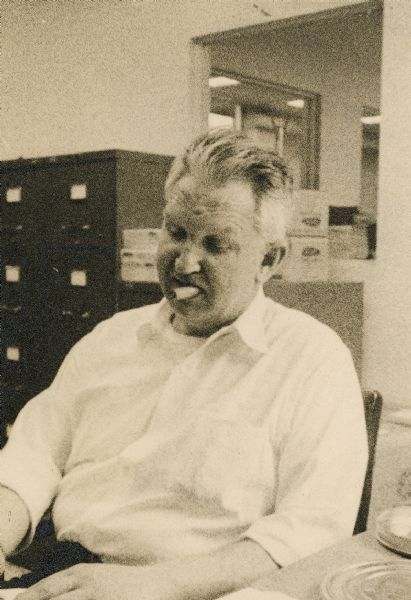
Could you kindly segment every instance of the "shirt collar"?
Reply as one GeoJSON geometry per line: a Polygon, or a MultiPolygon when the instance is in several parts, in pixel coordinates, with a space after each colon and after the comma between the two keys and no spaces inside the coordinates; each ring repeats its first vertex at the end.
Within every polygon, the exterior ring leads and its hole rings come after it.
{"type": "MultiPolygon", "coordinates": [[[[264,322],[265,303],[266,299],[262,287],[260,287],[252,301],[243,313],[231,324],[223,327],[209,337],[205,345],[207,345],[219,337],[232,333],[237,333],[243,342],[251,348],[261,353],[266,353],[268,349],[265,333],[264,322]]],[[[148,337],[152,337],[155,333],[162,333],[169,324],[172,313],[171,307],[164,297],[157,305],[149,320],[145,321],[138,327],[137,334],[140,340],[148,337]]]]}
{"type": "Polygon", "coordinates": [[[263,354],[268,351],[268,347],[265,333],[264,320],[265,307],[266,299],[262,287],[260,287],[252,301],[244,312],[230,325],[220,330],[221,333],[225,329],[228,331],[237,331],[243,342],[251,348],[263,354]]]}
{"type": "Polygon", "coordinates": [[[172,313],[171,308],[167,300],[164,298],[153,307],[154,311],[149,313],[148,318],[139,325],[137,329],[137,336],[140,341],[144,342],[151,338],[157,334],[162,334],[170,322],[170,320],[172,313]]]}

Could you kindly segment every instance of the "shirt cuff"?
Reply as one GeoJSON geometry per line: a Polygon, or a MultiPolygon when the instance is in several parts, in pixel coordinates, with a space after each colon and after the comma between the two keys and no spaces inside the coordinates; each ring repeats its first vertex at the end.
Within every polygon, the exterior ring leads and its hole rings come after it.
{"type": "Polygon", "coordinates": [[[29,545],[33,539],[36,528],[42,517],[49,507],[56,493],[61,476],[56,467],[46,468],[41,466],[41,459],[25,453],[17,455],[15,451],[9,451],[7,444],[0,453],[0,484],[16,493],[21,499],[28,510],[30,525],[26,536],[15,552],[19,552],[29,545]]]}
{"type": "Polygon", "coordinates": [[[298,515],[284,514],[269,515],[260,519],[254,523],[242,534],[241,539],[249,539],[259,544],[279,566],[284,567],[298,560],[316,552],[327,546],[331,545],[351,535],[352,530],[344,531],[344,528],[331,517],[313,518],[313,522],[310,524],[298,515]]]}

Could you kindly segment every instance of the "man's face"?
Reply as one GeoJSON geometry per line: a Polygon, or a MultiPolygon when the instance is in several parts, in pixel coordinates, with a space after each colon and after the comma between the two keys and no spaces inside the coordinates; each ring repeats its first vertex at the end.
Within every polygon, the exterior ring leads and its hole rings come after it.
{"type": "Polygon", "coordinates": [[[253,298],[260,283],[261,266],[264,255],[265,245],[261,235],[256,232],[254,222],[254,199],[250,184],[240,181],[233,181],[220,188],[211,187],[188,174],[179,181],[168,201],[165,211],[163,228],[159,246],[157,262],[161,287],[175,314],[173,325],[180,333],[202,336],[210,335],[221,327],[234,321],[245,309],[253,298]]]}

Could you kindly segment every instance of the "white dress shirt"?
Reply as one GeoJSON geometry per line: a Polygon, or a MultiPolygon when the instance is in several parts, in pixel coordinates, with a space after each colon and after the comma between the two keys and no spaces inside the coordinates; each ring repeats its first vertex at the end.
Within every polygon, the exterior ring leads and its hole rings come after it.
{"type": "Polygon", "coordinates": [[[361,393],[349,351],[333,331],[307,315],[275,303],[259,292],[247,310],[233,323],[206,339],[177,334],[170,324],[170,309],[167,302],[119,313],[99,325],[70,351],[51,386],[27,404],[16,420],[6,447],[0,453],[0,482],[18,493],[28,507],[31,520],[31,534],[53,500],[53,517],[58,539],[77,541],[106,560],[130,564],[144,564],[211,550],[246,537],[260,544],[282,566],[351,534],[359,504],[367,457],[367,445],[361,393]]]}

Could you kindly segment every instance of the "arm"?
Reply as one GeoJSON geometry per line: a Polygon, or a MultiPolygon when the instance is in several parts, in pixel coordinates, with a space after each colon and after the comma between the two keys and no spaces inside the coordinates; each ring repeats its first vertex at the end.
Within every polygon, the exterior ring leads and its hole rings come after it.
{"type": "Polygon", "coordinates": [[[115,598],[122,600],[162,600],[207,600],[249,585],[253,581],[273,573],[278,567],[259,545],[250,540],[244,540],[226,546],[211,554],[196,555],[143,567],[127,567],[116,565],[78,565],[41,581],[19,596],[19,600],[46,600],[69,593],[71,600],[80,600],[85,597],[91,600],[111,600],[115,598]]]}
{"type": "Polygon", "coordinates": [[[368,447],[361,390],[348,350],[330,345],[327,356],[301,379],[300,392],[295,394],[293,403],[289,403],[285,412],[279,444],[278,485],[274,512],[259,519],[251,525],[245,536],[257,542],[280,564],[284,566],[352,535],[361,495],[367,463],[368,447]]]}
{"type": "Polygon", "coordinates": [[[0,574],[4,573],[5,560],[8,554],[14,551],[25,536],[29,528],[29,517],[27,509],[21,498],[13,491],[0,485],[0,574]]]}
{"type": "Polygon", "coordinates": [[[50,387],[28,402],[20,412],[11,428],[8,441],[0,453],[0,544],[4,545],[4,553],[9,554],[22,549],[31,542],[37,525],[52,501],[61,478],[66,458],[70,448],[71,430],[70,402],[74,394],[74,385],[78,378],[75,359],[72,352],[67,357],[50,387]]]}
{"type": "MultiPolygon", "coordinates": [[[[164,564],[164,571],[169,577],[175,587],[176,593],[175,599],[179,599],[185,597],[193,599],[215,598],[219,595],[244,587],[256,580],[271,574],[280,568],[271,558],[260,545],[251,540],[243,540],[224,547],[211,554],[197,555],[164,564]]],[[[157,565],[160,570],[162,565],[157,565]]]]}

